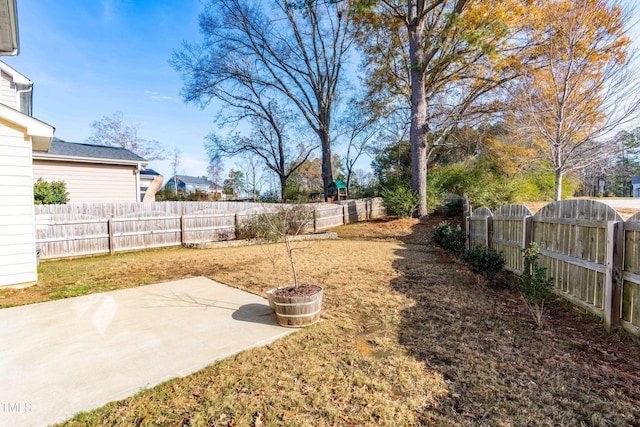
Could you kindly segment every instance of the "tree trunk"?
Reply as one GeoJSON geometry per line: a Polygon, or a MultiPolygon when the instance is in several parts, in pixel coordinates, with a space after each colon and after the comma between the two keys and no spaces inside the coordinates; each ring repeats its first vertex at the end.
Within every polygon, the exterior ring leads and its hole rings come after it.
{"type": "Polygon", "coordinates": [[[287,179],[285,176],[281,175],[279,175],[280,184],[281,192],[281,199],[282,203],[285,203],[286,201],[286,195],[285,197],[287,179]]]}
{"type": "Polygon", "coordinates": [[[412,190],[419,195],[418,215],[421,219],[427,217],[427,189],[426,184],[427,162],[427,138],[428,134],[427,111],[424,66],[425,55],[422,43],[424,39],[424,22],[418,18],[417,3],[409,0],[409,23],[408,27],[409,39],[409,52],[411,68],[410,74],[411,82],[411,125],[410,129],[412,172],[412,190]]]}
{"type": "Polygon", "coordinates": [[[561,171],[556,169],[555,174],[555,190],[554,201],[560,201],[562,198],[562,183],[563,175],[561,171]]]}
{"type": "Polygon", "coordinates": [[[325,202],[328,201],[329,191],[329,187],[333,180],[332,172],[331,157],[331,141],[329,133],[327,129],[321,129],[318,134],[320,139],[322,152],[322,172],[321,174],[323,182],[324,198],[325,202]]]}

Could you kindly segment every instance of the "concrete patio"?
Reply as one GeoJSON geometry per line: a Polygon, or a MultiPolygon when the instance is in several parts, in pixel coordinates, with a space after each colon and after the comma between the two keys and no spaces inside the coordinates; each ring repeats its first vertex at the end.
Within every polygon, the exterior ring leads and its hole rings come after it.
{"type": "Polygon", "coordinates": [[[267,344],[293,331],[278,325],[266,299],[213,281],[202,277],[0,310],[0,425],[23,426],[39,426],[64,421],[78,412],[91,410],[112,401],[124,398],[175,377],[184,376],[199,370],[216,361],[250,348],[267,344]]]}

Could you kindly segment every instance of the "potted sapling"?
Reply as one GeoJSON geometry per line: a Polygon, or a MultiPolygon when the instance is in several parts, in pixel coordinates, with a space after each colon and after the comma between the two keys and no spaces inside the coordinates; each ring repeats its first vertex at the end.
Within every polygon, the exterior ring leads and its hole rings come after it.
{"type": "MultiPolygon", "coordinates": [[[[267,293],[270,306],[274,311],[279,324],[286,327],[302,327],[315,323],[320,319],[320,315],[323,295],[323,288],[316,284],[300,283],[295,261],[295,252],[306,249],[295,245],[294,237],[303,233],[313,220],[313,210],[303,205],[296,205],[292,206],[281,206],[273,213],[262,213],[253,219],[258,223],[257,230],[260,238],[275,242],[283,242],[293,278],[293,284],[289,284],[270,289],[267,293]]],[[[275,276],[279,276],[274,255],[271,259],[275,276]]]]}

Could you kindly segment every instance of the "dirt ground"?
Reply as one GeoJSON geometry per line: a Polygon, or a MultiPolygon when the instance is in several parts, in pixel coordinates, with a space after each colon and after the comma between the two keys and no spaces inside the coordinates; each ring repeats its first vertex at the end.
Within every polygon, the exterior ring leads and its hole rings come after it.
{"type": "MultiPolygon", "coordinates": [[[[608,335],[599,320],[559,300],[547,304],[546,330],[539,332],[515,291],[493,288],[471,273],[465,265],[428,243],[437,219],[425,224],[412,219],[391,219],[339,227],[338,240],[307,243],[295,254],[300,276],[305,282],[322,284],[326,290],[321,322],[268,346],[244,352],[187,377],[176,379],[86,414],[78,415],[66,425],[331,426],[339,425],[522,426],[640,426],[640,340],[620,331],[608,335]]],[[[281,244],[235,248],[197,250],[178,248],[42,263],[39,285],[19,291],[2,291],[0,305],[9,306],[201,275],[259,294],[290,279],[281,244]],[[280,253],[275,269],[269,258],[280,253]]]]}

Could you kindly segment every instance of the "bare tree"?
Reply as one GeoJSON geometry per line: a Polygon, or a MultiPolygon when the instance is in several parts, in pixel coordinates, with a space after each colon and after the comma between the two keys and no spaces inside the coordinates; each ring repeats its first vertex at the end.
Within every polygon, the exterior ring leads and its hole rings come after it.
{"type": "Polygon", "coordinates": [[[543,34],[538,53],[538,67],[525,77],[519,92],[521,96],[518,127],[533,136],[544,158],[555,173],[555,200],[561,200],[563,178],[568,172],[582,169],[599,160],[610,155],[618,149],[613,137],[616,128],[638,119],[640,110],[640,83],[629,55],[629,40],[625,34],[625,17],[620,8],[603,0],[556,1],[553,8],[548,8],[544,17],[543,34]]]}
{"type": "Polygon", "coordinates": [[[246,114],[250,118],[253,125],[253,131],[248,137],[237,134],[224,137],[214,133],[208,135],[205,144],[205,149],[211,158],[223,156],[230,157],[237,155],[253,154],[262,160],[268,169],[274,172],[279,177],[281,198],[284,202],[286,183],[291,175],[305,162],[318,145],[307,145],[302,142],[294,143],[291,137],[292,132],[298,136],[297,141],[305,141],[303,132],[296,133],[294,126],[296,122],[294,114],[280,108],[276,102],[270,102],[263,104],[258,101],[247,107],[246,114]]]}
{"type": "Polygon", "coordinates": [[[355,165],[362,155],[371,149],[375,136],[379,133],[378,117],[375,111],[370,109],[363,103],[359,102],[355,99],[351,99],[345,112],[341,117],[339,121],[339,126],[347,141],[347,149],[343,160],[343,164],[346,174],[346,183],[348,194],[349,192],[355,165]]]}
{"type": "Polygon", "coordinates": [[[208,146],[205,142],[205,148],[209,156],[207,170],[208,178],[216,185],[221,185],[222,174],[224,169],[224,167],[220,153],[216,150],[207,149],[208,146]]]}
{"type": "Polygon", "coordinates": [[[272,100],[295,108],[318,137],[322,151],[322,173],[326,197],[332,179],[331,164],[331,123],[342,75],[343,62],[351,43],[349,2],[318,0],[303,1],[275,0],[266,2],[243,0],[209,0],[200,16],[200,26],[205,40],[202,45],[185,44],[181,50],[173,53],[172,62],[174,68],[182,74],[184,82],[183,95],[185,101],[197,103],[204,107],[214,98],[222,101],[228,109],[225,120],[237,122],[244,120],[257,104],[268,105],[272,100]]]}
{"type": "Polygon", "coordinates": [[[254,153],[248,152],[243,157],[244,161],[242,166],[242,170],[245,176],[246,182],[246,190],[251,196],[253,201],[255,202],[260,192],[261,185],[264,177],[262,176],[259,165],[259,161],[257,157],[254,153]]]}
{"type": "Polygon", "coordinates": [[[175,194],[178,195],[178,177],[177,177],[181,160],[182,152],[179,148],[174,148],[171,152],[171,158],[170,156],[172,170],[173,174],[173,179],[175,194]]]}
{"type": "Polygon", "coordinates": [[[94,133],[86,141],[92,144],[111,146],[119,146],[131,151],[149,161],[158,160],[166,159],[165,149],[161,143],[155,140],[149,140],[139,137],[137,133],[137,127],[124,121],[123,113],[117,112],[110,116],[105,116],[101,119],[90,123],[94,133]]]}

